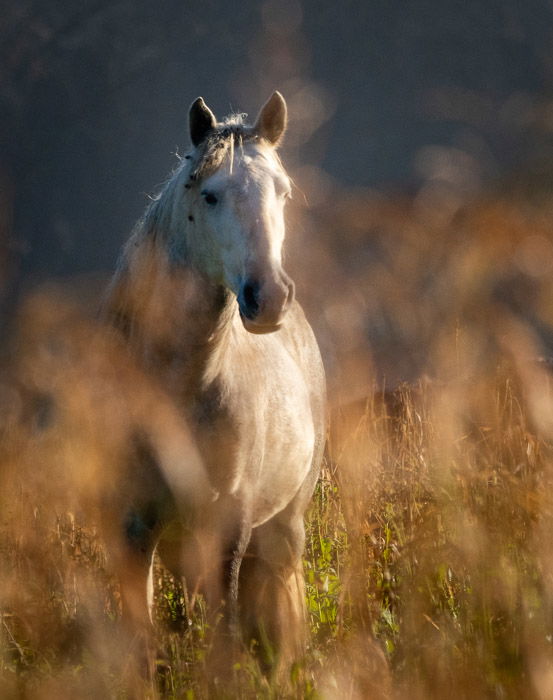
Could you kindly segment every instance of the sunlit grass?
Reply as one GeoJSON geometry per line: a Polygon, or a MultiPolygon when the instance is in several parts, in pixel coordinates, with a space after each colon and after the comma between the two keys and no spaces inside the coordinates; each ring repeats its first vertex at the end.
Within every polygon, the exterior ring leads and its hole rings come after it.
{"type": "MultiPolygon", "coordinates": [[[[549,664],[553,660],[549,544],[542,539],[552,511],[548,490],[550,446],[531,431],[518,393],[508,375],[495,380],[494,413],[486,424],[468,424],[451,451],[442,452],[438,427],[432,415],[432,389],[401,393],[400,407],[391,416],[385,403],[360,408],[363,431],[355,418],[354,438],[336,459],[328,455],[307,518],[307,540],[304,564],[310,643],[305,659],[291,673],[298,697],[316,697],[320,683],[328,697],[347,664],[355,680],[349,696],[358,698],[363,676],[373,666],[351,650],[373,637],[386,657],[388,669],[376,655],[381,674],[388,673],[399,697],[442,697],[446,687],[455,684],[454,697],[547,697],[529,686],[536,664],[549,664]],[[372,475],[348,463],[354,447],[366,444],[369,430],[379,446],[372,459],[372,475]],[[374,411],[370,421],[365,421],[367,411],[374,411]],[[349,526],[354,513],[359,520],[349,526]]],[[[5,692],[48,693],[70,678],[76,697],[92,683],[114,697],[120,692],[117,674],[106,657],[98,668],[98,657],[88,648],[94,625],[114,631],[119,617],[117,583],[109,575],[102,545],[93,531],[77,525],[73,517],[42,518],[37,508],[31,526],[43,545],[42,562],[20,540],[2,538],[2,570],[20,586],[2,615],[2,676],[5,692]]],[[[207,692],[205,661],[208,653],[207,615],[201,597],[192,606],[183,587],[158,564],[155,571],[158,660],[155,684],[163,697],[203,697],[207,692]]],[[[280,690],[267,684],[252,658],[235,666],[235,697],[278,697],[280,690]]]]}
{"type": "Polygon", "coordinates": [[[111,338],[97,338],[97,326],[56,301],[40,304],[23,328],[23,339],[0,384],[0,569],[0,697],[30,698],[127,697],[125,674],[136,681],[135,696],[201,699],[209,694],[235,698],[489,698],[553,698],[553,396],[549,362],[537,361],[544,348],[540,335],[551,321],[552,284],[547,276],[520,279],[520,247],[525,251],[525,235],[548,237],[545,220],[495,205],[425,234],[424,221],[393,210],[385,221],[367,218],[365,235],[382,262],[346,275],[335,288],[352,303],[333,306],[320,323],[334,329],[337,350],[329,373],[332,403],[328,446],[321,473],[306,520],[305,589],[309,640],[305,656],[289,669],[286,684],[263,677],[254,655],[245,652],[234,665],[229,683],[213,687],[210,680],[210,619],[201,595],[192,599],[158,561],[154,570],[156,677],[141,681],[122,630],[119,591],[99,528],[110,496],[113,475],[129,430],[128,405],[147,429],[159,395],[114,353],[111,338]],[[389,364],[406,372],[424,366],[412,381],[388,392],[366,380],[374,363],[364,334],[371,332],[377,345],[386,335],[389,364]],[[511,292],[533,322],[504,300],[511,292]],[[355,325],[359,338],[344,335],[355,325]],[[437,267],[428,275],[428,259],[437,267]]]}

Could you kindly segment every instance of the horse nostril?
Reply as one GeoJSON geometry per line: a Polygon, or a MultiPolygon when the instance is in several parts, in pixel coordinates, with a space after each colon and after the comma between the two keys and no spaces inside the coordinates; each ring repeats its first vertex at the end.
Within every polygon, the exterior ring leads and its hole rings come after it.
{"type": "Polygon", "coordinates": [[[250,317],[255,317],[259,310],[259,304],[258,300],[259,286],[257,282],[248,282],[243,285],[242,295],[246,314],[250,317]]]}

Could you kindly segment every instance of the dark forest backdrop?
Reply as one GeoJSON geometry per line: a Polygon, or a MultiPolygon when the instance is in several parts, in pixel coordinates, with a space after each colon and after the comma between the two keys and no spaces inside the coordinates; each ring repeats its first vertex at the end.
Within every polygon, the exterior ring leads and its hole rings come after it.
{"type": "Polygon", "coordinates": [[[553,130],[553,5],[547,0],[412,0],[345,0],[340,3],[311,0],[246,0],[242,3],[128,0],[85,0],[79,4],[56,0],[21,0],[3,3],[0,13],[0,254],[4,309],[10,308],[20,290],[46,278],[112,270],[119,247],[143,209],[147,194],[155,191],[175,162],[174,152],[188,148],[187,108],[200,93],[220,116],[233,110],[255,112],[274,88],[280,89],[289,101],[291,126],[285,148],[285,160],[314,212],[332,197],[363,190],[417,192],[429,178],[469,195],[483,186],[516,177],[541,185],[547,181],[553,130]]]}

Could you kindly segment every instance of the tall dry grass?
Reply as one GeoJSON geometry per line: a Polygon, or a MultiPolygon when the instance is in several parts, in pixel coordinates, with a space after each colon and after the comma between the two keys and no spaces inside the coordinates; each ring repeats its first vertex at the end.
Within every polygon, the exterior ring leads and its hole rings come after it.
{"type": "MultiPolygon", "coordinates": [[[[291,669],[288,688],[267,682],[248,653],[234,668],[234,682],[214,692],[222,697],[429,698],[548,698],[553,696],[553,406],[549,359],[553,308],[553,245],[548,204],[496,195],[468,205],[437,189],[415,199],[384,198],[373,193],[334,193],[334,206],[311,212],[309,222],[296,214],[300,235],[290,243],[290,263],[301,261],[293,273],[324,350],[331,389],[331,421],[326,459],[307,520],[306,591],[311,641],[305,658],[291,669]]],[[[169,441],[186,451],[189,437],[151,378],[144,375],[109,332],[57,293],[40,291],[22,309],[2,378],[0,536],[0,696],[5,697],[125,697],[128,677],[137,678],[132,643],[121,628],[119,595],[105,542],[116,531],[119,516],[110,509],[127,476],[121,470],[130,431],[140,426],[159,447],[169,441]]],[[[156,677],[132,686],[137,696],[204,697],[210,692],[208,620],[202,600],[190,601],[180,584],[158,565],[156,569],[156,677]]]]}

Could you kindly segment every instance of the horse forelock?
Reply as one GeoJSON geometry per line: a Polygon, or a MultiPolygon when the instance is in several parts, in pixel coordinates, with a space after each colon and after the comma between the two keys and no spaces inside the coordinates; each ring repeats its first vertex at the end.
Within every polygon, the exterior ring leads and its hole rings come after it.
{"type": "Polygon", "coordinates": [[[235,114],[228,117],[214,128],[203,143],[198,146],[193,154],[189,155],[188,159],[192,161],[190,171],[190,179],[194,181],[209,176],[219,169],[228,157],[233,158],[235,150],[240,148],[244,143],[258,141],[258,136],[253,127],[245,122],[245,114],[235,114]]]}

